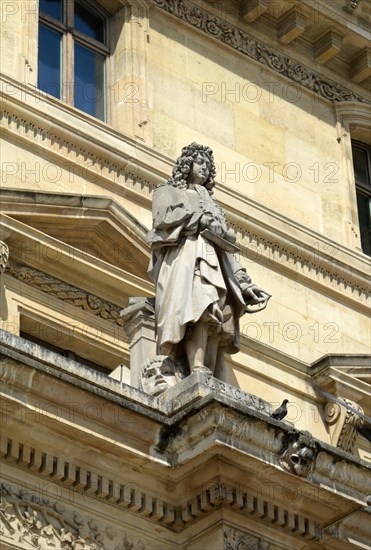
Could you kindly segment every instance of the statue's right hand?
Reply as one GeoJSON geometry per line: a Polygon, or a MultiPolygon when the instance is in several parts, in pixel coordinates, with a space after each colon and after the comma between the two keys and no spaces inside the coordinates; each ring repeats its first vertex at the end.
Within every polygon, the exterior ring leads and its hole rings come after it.
{"type": "Polygon", "coordinates": [[[212,215],[209,213],[203,213],[200,219],[200,228],[201,230],[209,227],[209,226],[213,219],[212,215]]]}

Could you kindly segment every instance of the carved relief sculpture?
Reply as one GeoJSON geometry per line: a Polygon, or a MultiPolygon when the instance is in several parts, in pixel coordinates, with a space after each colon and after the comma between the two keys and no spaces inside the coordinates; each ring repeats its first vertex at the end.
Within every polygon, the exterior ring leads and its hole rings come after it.
{"type": "Polygon", "coordinates": [[[363,422],[362,413],[363,415],[363,410],[361,406],[350,400],[343,397],[340,399],[347,405],[342,407],[339,403],[331,401],[326,404],[325,411],[325,420],[328,425],[328,429],[331,441],[331,444],[348,452],[352,452],[354,448],[358,435],[357,429],[362,426],[363,422]]]}
{"type": "Polygon", "coordinates": [[[157,352],[168,357],[174,362],[186,364],[190,371],[203,371],[217,376],[218,369],[222,365],[224,352],[233,353],[239,351],[239,319],[243,314],[263,310],[271,296],[253,283],[243,267],[238,262],[234,254],[239,250],[234,244],[236,239],[234,232],[228,227],[223,210],[213,198],[214,178],[216,174],[212,151],[209,147],[194,143],[182,149],[181,155],[177,160],[171,177],[167,183],[158,187],[153,194],[153,228],[146,237],[152,248],[152,256],[149,273],[156,286],[155,312],[157,336],[157,352]]]}
{"type": "Polygon", "coordinates": [[[308,477],[313,467],[318,451],[318,446],[312,436],[309,432],[296,432],[292,433],[289,433],[285,436],[282,449],[280,455],[280,464],[285,470],[301,477],[308,477]]]}
{"type": "Polygon", "coordinates": [[[183,365],[178,363],[174,363],[170,358],[166,356],[159,355],[154,358],[146,361],[142,368],[139,379],[139,389],[152,395],[157,396],[183,379],[190,373],[185,370],[183,365]]]}
{"type": "Polygon", "coordinates": [[[9,250],[8,246],[4,241],[0,241],[0,273],[4,273],[9,257],[9,250]]]}

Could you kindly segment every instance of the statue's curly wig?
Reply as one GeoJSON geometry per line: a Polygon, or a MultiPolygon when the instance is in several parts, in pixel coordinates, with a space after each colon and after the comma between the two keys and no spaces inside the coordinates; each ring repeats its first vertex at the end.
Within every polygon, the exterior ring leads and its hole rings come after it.
{"type": "Polygon", "coordinates": [[[181,154],[176,161],[171,178],[167,181],[167,185],[171,185],[180,189],[187,189],[187,184],[188,176],[191,170],[193,162],[199,154],[206,155],[210,163],[210,171],[209,176],[204,186],[208,191],[210,195],[214,194],[212,190],[215,185],[216,168],[213,156],[213,152],[208,146],[204,146],[194,142],[189,145],[182,148],[181,154]]]}

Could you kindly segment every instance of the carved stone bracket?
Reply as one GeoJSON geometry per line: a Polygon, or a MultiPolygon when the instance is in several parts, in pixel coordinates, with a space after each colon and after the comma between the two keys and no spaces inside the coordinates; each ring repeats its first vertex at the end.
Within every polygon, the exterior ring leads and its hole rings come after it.
{"type": "Polygon", "coordinates": [[[286,470],[296,475],[307,478],[313,468],[318,451],[318,445],[314,440],[309,432],[303,432],[299,433],[288,433],[283,440],[283,444],[280,455],[280,465],[286,470]]]}
{"type": "Polygon", "coordinates": [[[199,7],[187,1],[181,0],[154,0],[158,7],[198,29],[217,40],[229,46],[272,70],[315,93],[324,99],[333,102],[346,101],[367,102],[367,100],[337,83],[325,78],[293,59],[279,53],[271,47],[257,40],[243,30],[199,7]]]}
{"type": "Polygon", "coordinates": [[[332,445],[349,452],[352,452],[358,436],[357,428],[362,426],[363,422],[363,418],[354,411],[357,411],[364,413],[362,407],[356,403],[346,398],[340,398],[343,402],[354,410],[341,406],[337,403],[332,401],[328,402],[325,408],[325,420],[328,424],[330,435],[332,445]]]}
{"type": "Polygon", "coordinates": [[[3,241],[0,241],[0,274],[4,273],[9,257],[9,248],[7,244],[3,241]]]}

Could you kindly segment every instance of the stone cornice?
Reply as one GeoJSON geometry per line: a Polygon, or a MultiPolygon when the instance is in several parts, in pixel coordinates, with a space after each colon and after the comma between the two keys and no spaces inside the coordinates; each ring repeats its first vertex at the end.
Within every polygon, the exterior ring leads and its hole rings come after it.
{"type": "Polygon", "coordinates": [[[104,299],[112,303],[121,300],[117,305],[126,307],[126,297],[130,295],[153,295],[153,286],[148,282],[130,273],[111,265],[100,259],[90,255],[49,236],[8,216],[2,215],[1,222],[2,227],[12,233],[8,241],[10,248],[10,257],[17,262],[23,263],[46,273],[78,288],[83,288],[88,292],[95,295],[100,295],[104,299]],[[89,279],[85,276],[89,272],[89,279]]]}
{"type": "Polygon", "coordinates": [[[280,53],[272,47],[255,38],[243,30],[192,3],[187,0],[154,0],[155,5],[159,8],[199,30],[209,36],[241,53],[256,62],[267,67],[276,73],[302,86],[308,90],[315,93],[321,98],[332,102],[345,101],[352,101],[367,102],[366,98],[359,95],[330,79],[323,76],[286,55],[280,53]]]}
{"type": "MultiPolygon", "coordinates": [[[[51,403],[60,411],[53,425],[53,429],[56,433],[62,429],[64,434],[80,432],[78,442],[92,444],[92,432],[88,421],[93,422],[99,449],[121,457],[132,454],[137,455],[137,466],[152,463],[152,468],[169,465],[178,466],[174,471],[175,478],[180,474],[179,467],[203,456],[223,453],[254,468],[264,468],[268,465],[277,469],[277,476],[283,481],[286,475],[279,465],[279,454],[285,438],[297,437],[306,432],[299,432],[288,423],[272,419],[268,414],[265,402],[225,383],[200,374],[193,374],[180,384],[169,391],[168,399],[155,398],[47,350],[1,330],[4,399],[17,400],[17,395],[28,396],[19,405],[30,409],[41,402],[51,403]],[[67,427],[62,409],[65,392],[56,389],[69,385],[69,394],[72,401],[92,403],[93,396],[102,404],[107,401],[127,411],[127,421],[118,424],[109,406],[110,415],[106,418],[85,418],[83,427],[78,425],[79,415],[74,415],[74,426],[67,427]],[[118,431],[114,439],[104,442],[104,432],[112,434],[112,429],[118,431]],[[50,383],[47,378],[53,379],[55,388],[52,397],[49,393],[50,383]],[[138,448],[129,449],[129,442],[137,441],[138,448]],[[144,427],[139,435],[136,425],[139,421],[144,427]],[[147,446],[148,456],[138,451],[147,446]],[[126,444],[121,446],[123,434],[126,444]]],[[[318,455],[308,479],[315,485],[320,478],[323,488],[327,491],[336,486],[338,498],[347,498],[351,495],[352,501],[360,504],[368,493],[367,479],[369,466],[364,462],[344,452],[312,438],[318,455]],[[325,465],[334,462],[339,465],[339,474],[325,465]]],[[[39,418],[40,430],[51,426],[45,411],[45,419],[39,418]]],[[[15,418],[22,419],[22,415],[17,414],[15,418]]]]}
{"type": "MultiPolygon", "coordinates": [[[[257,531],[286,540],[288,548],[301,548],[304,541],[329,541],[326,530],[356,513],[362,530],[366,531],[365,499],[369,493],[369,472],[366,463],[292,428],[290,424],[270,418],[263,401],[248,401],[248,394],[217,380],[194,374],[166,400],[154,398],[37,346],[6,333],[0,333],[4,343],[1,365],[3,427],[0,442],[0,456],[5,480],[21,479],[30,486],[54,486],[53,495],[73,494],[76,508],[80,500],[89,499],[91,511],[99,509],[95,532],[103,525],[102,519],[111,517],[125,524],[145,525],[147,521],[156,525],[159,536],[169,533],[174,537],[196,524],[209,521],[209,516],[220,510],[226,515],[247,517],[257,531]],[[281,465],[284,452],[300,438],[309,438],[316,455],[305,478],[288,471],[281,465]],[[65,416],[66,395],[74,406],[72,415],[65,416]],[[301,497],[296,507],[289,497],[290,491],[301,497]],[[100,413],[80,415],[86,405],[100,413]],[[70,444],[77,448],[70,455],[64,451],[70,444]],[[157,486],[154,491],[148,480],[155,477],[157,486]],[[135,468],[121,468],[126,463],[135,464],[135,468]],[[178,491],[168,490],[175,485],[178,491]],[[37,430],[32,429],[37,421],[37,430]]],[[[14,483],[13,501],[20,505],[19,513],[27,517],[23,508],[28,492],[24,484],[23,500],[14,483]]],[[[65,531],[41,530],[48,526],[43,523],[36,534],[64,537],[65,531]]],[[[3,496],[8,503],[9,491],[5,488],[3,496]]],[[[76,534],[72,528],[70,538],[73,542],[76,534]]],[[[14,514],[9,506],[5,511],[14,514]]]]}

